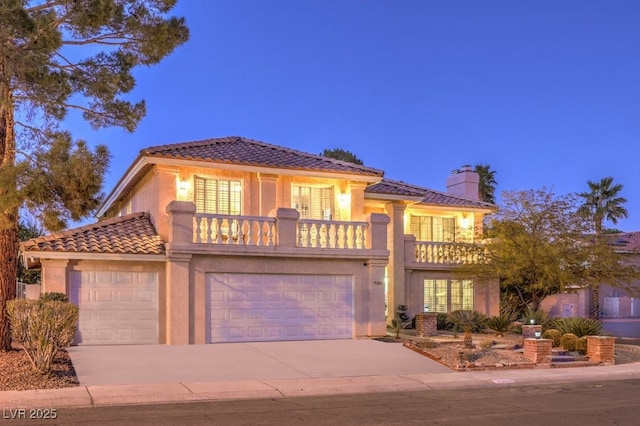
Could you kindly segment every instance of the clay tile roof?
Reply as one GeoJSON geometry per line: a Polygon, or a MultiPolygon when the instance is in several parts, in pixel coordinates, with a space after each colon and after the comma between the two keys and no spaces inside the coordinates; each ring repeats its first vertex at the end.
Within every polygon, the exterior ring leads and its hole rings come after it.
{"type": "Polygon", "coordinates": [[[21,243],[21,250],[26,252],[33,251],[103,253],[122,254],[148,254],[161,255],[165,253],[164,241],[157,235],[148,213],[135,213],[129,215],[110,219],[84,226],[28,240],[21,243]]]}
{"type": "Polygon", "coordinates": [[[429,205],[435,205],[456,207],[479,208],[484,208],[495,209],[496,205],[479,201],[462,198],[441,192],[399,181],[390,180],[385,178],[381,182],[368,186],[365,191],[366,193],[377,194],[382,194],[415,197],[423,197],[418,204],[429,205]]]}
{"type": "Polygon", "coordinates": [[[640,252],[640,230],[635,232],[626,232],[613,234],[609,236],[611,245],[622,250],[627,251],[640,252]]]}
{"type": "Polygon", "coordinates": [[[146,148],[141,151],[141,155],[145,156],[203,161],[253,166],[272,167],[288,169],[336,172],[369,176],[382,176],[383,172],[377,169],[312,154],[241,137],[223,137],[183,143],[165,145],[146,148]]]}
{"type": "Polygon", "coordinates": [[[365,191],[369,193],[396,195],[415,197],[422,197],[428,190],[428,189],[414,185],[408,184],[404,182],[386,179],[382,179],[381,181],[367,187],[365,191]]]}

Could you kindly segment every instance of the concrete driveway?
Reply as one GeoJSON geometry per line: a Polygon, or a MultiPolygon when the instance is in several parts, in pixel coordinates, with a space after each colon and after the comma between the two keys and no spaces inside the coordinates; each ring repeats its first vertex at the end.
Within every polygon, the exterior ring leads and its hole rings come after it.
{"type": "Polygon", "coordinates": [[[157,345],[79,346],[68,349],[81,386],[130,384],[145,384],[213,382],[308,378],[325,378],[365,376],[450,373],[450,369],[399,344],[370,340],[326,340],[320,341],[266,342],[177,346],[157,345]]]}

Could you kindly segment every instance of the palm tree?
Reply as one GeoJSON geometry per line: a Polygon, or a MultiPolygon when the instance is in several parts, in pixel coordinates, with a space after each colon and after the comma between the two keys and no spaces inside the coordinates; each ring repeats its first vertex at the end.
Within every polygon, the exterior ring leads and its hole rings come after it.
{"type": "Polygon", "coordinates": [[[628,210],[622,205],[627,202],[627,199],[618,195],[623,189],[623,184],[617,184],[613,185],[613,177],[604,177],[598,182],[587,181],[590,191],[577,194],[586,200],[580,209],[583,213],[587,214],[593,218],[596,234],[599,238],[603,233],[603,225],[605,220],[609,220],[616,225],[619,219],[628,217],[628,210]]]}
{"type": "MultiPolygon", "coordinates": [[[[594,226],[596,238],[600,239],[604,232],[604,221],[607,220],[616,225],[619,219],[628,217],[628,210],[623,206],[627,199],[619,195],[623,188],[622,184],[613,184],[613,177],[604,177],[598,182],[587,181],[590,192],[577,193],[585,200],[579,211],[587,216],[592,218],[594,226]]],[[[591,317],[597,320],[600,316],[599,295],[599,283],[592,283],[591,317]]]]}
{"type": "Polygon", "coordinates": [[[497,183],[496,178],[495,180],[496,171],[491,169],[490,164],[482,165],[480,164],[475,166],[474,171],[479,175],[478,196],[480,200],[490,203],[494,204],[496,203],[495,196],[495,190],[497,183]]]}

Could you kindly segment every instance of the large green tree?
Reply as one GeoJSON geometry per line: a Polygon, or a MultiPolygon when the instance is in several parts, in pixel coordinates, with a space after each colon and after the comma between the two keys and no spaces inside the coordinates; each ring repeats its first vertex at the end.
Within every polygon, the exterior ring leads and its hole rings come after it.
{"type": "Polygon", "coordinates": [[[528,307],[536,311],[545,297],[563,291],[568,285],[585,287],[604,279],[613,285],[624,287],[632,277],[638,277],[638,270],[624,262],[620,255],[609,245],[598,243],[591,238],[593,225],[584,215],[578,213],[579,207],[578,198],[574,195],[559,196],[545,188],[538,190],[503,192],[502,197],[503,205],[491,224],[494,235],[490,242],[479,249],[479,262],[461,266],[458,272],[461,276],[474,278],[477,283],[489,282],[498,279],[501,287],[501,299],[514,303],[510,312],[521,313],[528,307]]]}
{"type": "Polygon", "coordinates": [[[0,8],[0,350],[9,350],[11,341],[5,302],[15,296],[19,213],[21,208],[27,207],[48,230],[61,229],[70,220],[78,220],[88,215],[100,203],[103,177],[110,156],[105,145],[92,150],[85,141],[76,140],[60,126],[70,110],[78,110],[94,129],[116,125],[132,132],[146,112],[144,101],[132,102],[125,96],[136,86],[132,71],[138,66],[149,66],[157,63],[189,38],[184,18],[168,16],[177,0],[1,0],[0,8]]]}
{"type": "Polygon", "coordinates": [[[483,165],[479,164],[474,166],[474,170],[479,176],[478,193],[479,199],[485,202],[496,204],[495,193],[497,182],[495,176],[497,171],[491,170],[491,166],[487,164],[483,165]]]}
{"type": "MultiPolygon", "coordinates": [[[[589,191],[577,194],[585,200],[580,208],[580,212],[593,221],[595,232],[595,238],[598,244],[606,244],[606,241],[602,241],[602,238],[605,233],[604,223],[606,219],[616,225],[619,219],[628,218],[628,212],[624,205],[627,201],[627,199],[619,195],[623,189],[623,184],[613,184],[613,177],[604,177],[599,182],[587,181],[589,191]]],[[[593,281],[591,288],[591,316],[594,318],[600,318],[599,288],[600,282],[593,281]]]]}
{"type": "Polygon", "coordinates": [[[324,149],[320,155],[331,158],[360,165],[363,165],[363,161],[359,159],[356,155],[349,151],[339,148],[333,149],[324,149]]]}

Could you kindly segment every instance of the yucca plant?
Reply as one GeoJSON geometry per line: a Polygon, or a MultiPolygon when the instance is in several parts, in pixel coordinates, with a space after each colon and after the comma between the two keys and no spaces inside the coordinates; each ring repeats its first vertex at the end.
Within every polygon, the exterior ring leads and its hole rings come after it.
{"type": "Polygon", "coordinates": [[[567,317],[565,318],[559,318],[552,321],[553,327],[558,330],[563,334],[568,333],[574,334],[579,337],[594,335],[598,335],[602,333],[602,322],[596,319],[579,317],[567,317]]]}
{"type": "Polygon", "coordinates": [[[472,338],[472,331],[480,331],[486,328],[487,316],[476,311],[466,310],[458,310],[450,313],[448,317],[449,321],[461,328],[464,332],[464,347],[471,348],[473,347],[472,338]]]}
{"type": "Polygon", "coordinates": [[[501,336],[505,333],[510,331],[512,327],[513,323],[512,317],[505,315],[500,315],[494,316],[488,318],[486,322],[486,327],[495,332],[497,336],[501,336]]]}

